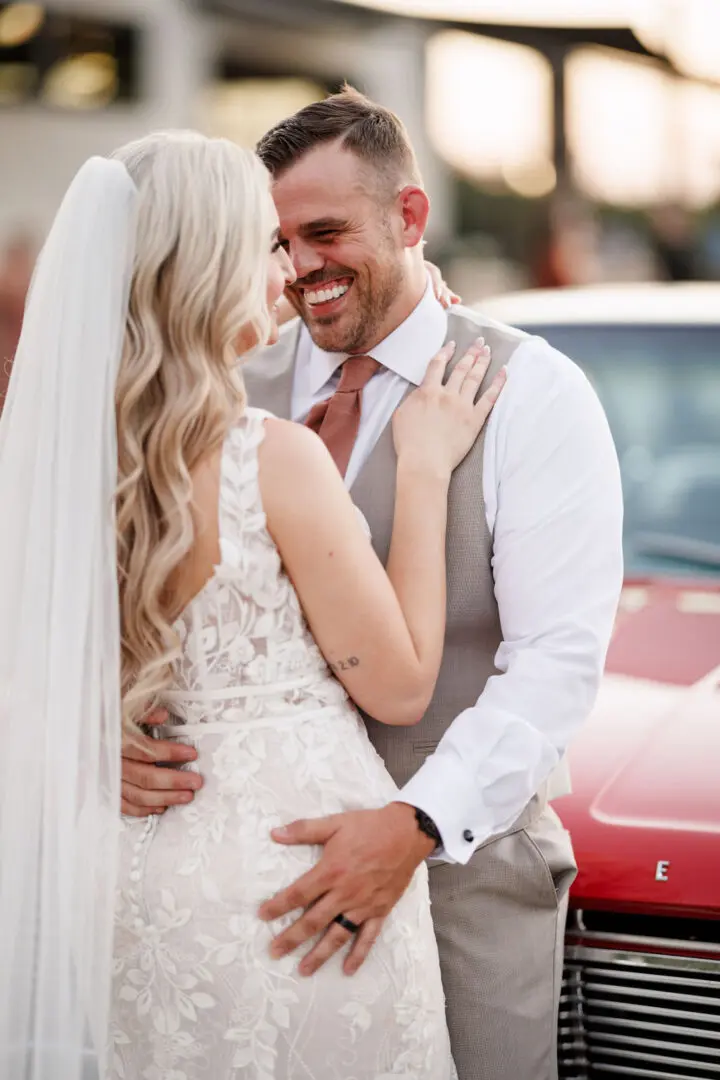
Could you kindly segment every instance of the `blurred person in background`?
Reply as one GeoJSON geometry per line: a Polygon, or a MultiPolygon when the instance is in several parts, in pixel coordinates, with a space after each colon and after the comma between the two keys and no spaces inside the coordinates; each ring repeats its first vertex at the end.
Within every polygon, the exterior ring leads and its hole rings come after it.
{"type": "Polygon", "coordinates": [[[715,205],[707,215],[701,237],[701,258],[709,280],[720,280],[720,206],[715,205]]]}
{"type": "Polygon", "coordinates": [[[26,297],[32,275],[35,258],[35,247],[29,238],[24,235],[18,235],[10,240],[0,258],[0,412],[2,412],[10,375],[11,366],[20,334],[26,297]]]}
{"type": "Polygon", "coordinates": [[[534,265],[534,285],[541,288],[549,288],[589,284],[603,279],[600,255],[601,227],[591,206],[576,196],[565,191],[555,192],[552,199],[547,227],[543,231],[534,265]]]}
{"type": "Polygon", "coordinates": [[[660,279],[676,282],[700,280],[706,276],[702,265],[695,223],[690,213],[680,205],[669,204],[655,210],[650,216],[653,246],[657,259],[660,279]]]}
{"type": "MultiPolygon", "coordinates": [[[[12,396],[0,422],[0,505],[13,508],[0,532],[0,931],[0,1074],[4,1080],[95,1080],[276,1078],[455,1080],[425,868],[412,850],[402,856],[405,895],[373,933],[374,951],[362,968],[353,955],[327,965],[311,981],[270,947],[293,919],[261,920],[259,904],[317,864],[318,848],[274,844],[269,829],[285,820],[387,807],[398,795],[349,696],[387,725],[413,725],[422,716],[438,677],[444,636],[447,502],[451,473],[473,446],[505,379],[500,372],[481,394],[490,356],[483,346],[438,349],[416,394],[410,395],[393,420],[398,466],[395,524],[386,575],[326,447],[313,431],[247,406],[237,357],[277,339],[275,307],[296,273],[280,242],[267,171],[255,155],[223,140],[172,132],[151,136],[85,164],[69,188],[42,253],[14,364],[12,396]],[[132,746],[149,705],[159,701],[172,709],[175,723],[164,734],[201,768],[207,782],[191,807],[119,824],[121,723],[132,746]]],[[[356,933],[350,908],[333,922],[347,944],[356,933]]]]}
{"type": "MultiPolygon", "coordinates": [[[[413,868],[429,857],[433,917],[440,953],[452,1047],[460,1080],[554,1080],[557,1074],[556,1035],[567,897],[576,869],[570,840],[548,800],[568,790],[563,761],[566,747],[594,704],[622,585],[622,501],[617,460],[605,416],[587,380],[573,363],[544,343],[458,306],[445,311],[433,294],[420,247],[430,208],[407,132],[395,115],[348,88],[280,123],[261,140],[258,153],[271,171],[283,246],[298,276],[288,289],[302,317],[284,329],[280,342],[244,369],[251,402],[314,428],[326,442],[369,526],[379,557],[387,559],[401,465],[393,449],[391,418],[408,393],[421,382],[436,350],[452,340],[464,351],[481,333],[493,351],[489,379],[506,364],[509,378],[486,429],[452,479],[448,525],[447,628],[439,683],[419,729],[391,728],[367,717],[369,735],[401,791],[386,807],[289,822],[273,838],[300,853],[322,844],[324,853],[316,867],[262,906],[263,918],[289,920],[273,947],[283,959],[312,944],[302,969],[313,973],[349,947],[353,970],[371,951],[381,921],[401,902],[413,868]]],[[[174,760],[172,743],[148,741],[126,751],[124,792],[128,813],[143,814],[190,799],[200,778],[151,764],[174,760]]],[[[303,521],[305,490],[298,493],[296,512],[303,521]]]]}

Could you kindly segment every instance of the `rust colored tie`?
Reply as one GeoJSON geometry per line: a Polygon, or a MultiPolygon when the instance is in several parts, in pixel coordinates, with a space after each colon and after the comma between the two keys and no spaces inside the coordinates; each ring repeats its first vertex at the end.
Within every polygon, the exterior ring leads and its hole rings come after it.
{"type": "Polygon", "coordinates": [[[341,474],[345,476],[359,428],[361,415],[363,390],[372,377],[381,369],[381,364],[369,355],[350,356],[344,363],[336,392],[326,401],[315,404],[304,423],[322,437],[341,474]]]}

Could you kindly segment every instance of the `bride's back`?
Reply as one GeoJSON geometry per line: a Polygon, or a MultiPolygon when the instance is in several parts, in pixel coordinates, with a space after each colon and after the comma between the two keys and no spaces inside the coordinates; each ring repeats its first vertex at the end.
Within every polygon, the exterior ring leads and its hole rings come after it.
{"type": "Polygon", "coordinates": [[[259,451],[266,435],[267,414],[249,407],[228,434],[221,453],[195,476],[195,512],[201,543],[196,545],[181,580],[182,594],[190,597],[174,624],[182,649],[173,666],[173,685],[163,692],[163,701],[173,716],[192,728],[179,726],[175,733],[183,735],[231,715],[233,724],[264,717],[282,717],[290,723],[301,722],[306,711],[347,704],[347,695],[333,677],[308,628],[297,594],[268,528],[259,479],[259,451]]]}

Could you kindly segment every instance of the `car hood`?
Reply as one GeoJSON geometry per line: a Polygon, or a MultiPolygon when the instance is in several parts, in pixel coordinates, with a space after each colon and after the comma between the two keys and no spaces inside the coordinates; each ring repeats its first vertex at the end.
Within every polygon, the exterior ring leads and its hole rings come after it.
{"type": "Polygon", "coordinates": [[[720,916],[720,585],[695,585],[645,581],[630,583],[624,591],[604,678],[594,712],[570,751],[573,794],[558,800],[555,806],[572,835],[580,869],[573,891],[573,903],[583,906],[720,916]]]}

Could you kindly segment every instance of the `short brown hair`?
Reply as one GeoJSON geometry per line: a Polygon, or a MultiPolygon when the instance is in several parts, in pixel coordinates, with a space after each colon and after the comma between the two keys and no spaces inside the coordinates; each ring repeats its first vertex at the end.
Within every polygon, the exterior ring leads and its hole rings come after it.
{"type": "Polygon", "coordinates": [[[399,178],[403,183],[423,184],[414,151],[404,125],[395,114],[346,84],[340,92],[305,107],[292,116],[282,121],[263,136],[256,148],[258,155],[274,177],[278,177],[313,149],[323,144],[338,141],[387,181],[395,184],[399,178]]]}

